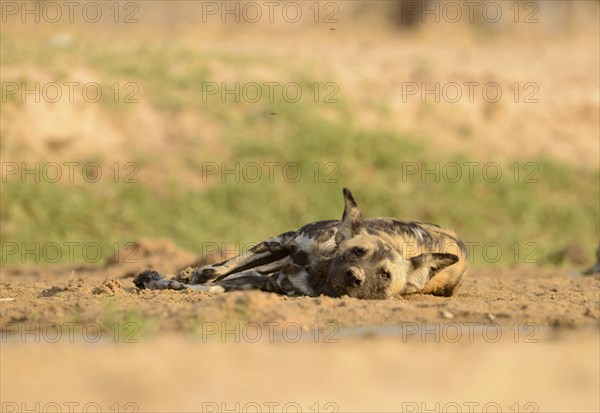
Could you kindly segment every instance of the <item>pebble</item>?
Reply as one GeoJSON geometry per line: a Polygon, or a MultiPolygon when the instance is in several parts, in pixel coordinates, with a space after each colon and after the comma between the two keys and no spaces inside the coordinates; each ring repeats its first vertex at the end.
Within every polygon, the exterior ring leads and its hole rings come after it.
{"type": "Polygon", "coordinates": [[[446,319],[450,319],[454,318],[454,314],[449,311],[445,310],[442,310],[440,313],[441,317],[446,319]]]}

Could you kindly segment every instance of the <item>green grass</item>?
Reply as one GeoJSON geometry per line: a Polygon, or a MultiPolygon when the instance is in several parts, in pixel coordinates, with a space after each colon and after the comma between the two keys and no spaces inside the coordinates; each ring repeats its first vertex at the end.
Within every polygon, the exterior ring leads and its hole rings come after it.
{"type": "MultiPolygon", "coordinates": [[[[436,223],[456,230],[466,241],[476,243],[474,264],[488,264],[480,252],[483,246],[497,243],[503,252],[498,264],[506,265],[515,261],[515,250],[520,251],[518,263],[526,258],[544,264],[550,262],[547,257],[568,245],[577,244],[592,256],[599,233],[598,200],[600,196],[598,171],[585,171],[544,159],[535,160],[537,184],[522,182],[527,173],[522,164],[519,182],[515,182],[511,162],[501,163],[503,177],[497,182],[485,182],[478,167],[473,182],[469,182],[463,162],[474,161],[467,155],[451,158],[424,144],[417,137],[384,130],[362,130],[353,126],[351,104],[343,99],[337,104],[314,103],[309,99],[291,105],[279,97],[274,103],[202,104],[201,83],[211,79],[209,60],[244,66],[265,63],[248,56],[215,55],[158,45],[132,47],[87,47],[77,39],[72,49],[51,54],[43,47],[30,47],[26,56],[10,36],[2,41],[5,60],[18,64],[38,65],[58,79],[62,78],[71,63],[93,68],[104,79],[139,82],[140,95],[166,116],[181,110],[202,112],[223,127],[223,145],[230,153],[219,160],[202,158],[202,146],[193,146],[169,155],[181,159],[181,164],[199,176],[202,172],[202,162],[226,162],[229,169],[237,162],[243,167],[253,162],[261,165],[262,179],[255,183],[231,177],[212,179],[200,189],[189,190],[174,172],[162,171],[170,185],[157,187],[154,181],[136,184],[112,183],[106,179],[96,184],[61,184],[26,182],[10,178],[3,184],[0,205],[2,250],[2,263],[48,262],[33,255],[7,254],[8,243],[29,249],[36,243],[98,243],[102,248],[102,257],[112,256],[115,243],[123,244],[141,237],[167,237],[183,248],[200,253],[203,243],[249,244],[316,220],[340,218],[343,206],[341,190],[345,185],[352,189],[366,216],[393,216],[436,223]],[[406,174],[402,165],[432,166],[437,163],[457,162],[463,166],[463,177],[458,182],[406,174]],[[299,167],[302,174],[296,183],[284,178],[282,167],[290,162],[299,167]],[[267,176],[267,162],[279,162],[271,183],[267,176]],[[324,108],[337,114],[337,120],[327,120],[320,115],[324,108]]],[[[109,100],[100,102],[119,122],[126,122],[129,111],[109,100]]],[[[161,154],[134,154],[146,164],[161,163],[161,154]]],[[[309,73],[298,77],[305,91],[312,81],[309,73]]],[[[74,260],[80,262],[84,259],[81,248],[76,248],[74,260]]],[[[13,98],[6,105],[19,105],[13,98]]],[[[61,262],[68,261],[64,253],[61,262]]]]}
{"type": "MultiPolygon", "coordinates": [[[[581,246],[591,254],[597,241],[598,227],[598,182],[596,173],[579,171],[548,161],[539,160],[538,183],[515,183],[508,164],[503,165],[503,178],[496,183],[487,182],[476,174],[473,183],[465,177],[457,182],[433,182],[434,177],[408,176],[402,173],[401,162],[427,162],[428,168],[440,159],[431,158],[429,149],[404,137],[386,133],[363,132],[321,121],[299,119],[288,135],[247,139],[230,138],[229,142],[240,165],[277,160],[282,166],[293,161],[302,170],[302,178],[293,183],[283,178],[282,168],[275,168],[272,183],[268,180],[266,167],[262,167],[263,177],[256,183],[245,182],[242,176],[238,184],[232,175],[223,182],[219,179],[201,190],[192,190],[173,184],[168,191],[154,189],[150,183],[133,184],[104,182],[69,186],[62,184],[9,181],[2,186],[1,214],[3,243],[12,242],[29,247],[34,243],[96,242],[102,246],[105,257],[114,253],[110,246],[143,237],[165,237],[174,240],[179,246],[199,253],[205,243],[252,243],[312,221],[339,218],[342,211],[341,187],[351,187],[366,216],[394,216],[437,223],[454,229],[469,242],[475,242],[474,263],[486,263],[480,249],[487,244],[496,243],[502,248],[501,265],[515,261],[515,248],[520,251],[519,262],[526,257],[543,263],[546,256],[570,244],[581,246]]],[[[21,261],[20,253],[3,257],[3,262],[14,263],[21,261]]],[[[284,119],[289,123],[297,114],[284,119]]]]}

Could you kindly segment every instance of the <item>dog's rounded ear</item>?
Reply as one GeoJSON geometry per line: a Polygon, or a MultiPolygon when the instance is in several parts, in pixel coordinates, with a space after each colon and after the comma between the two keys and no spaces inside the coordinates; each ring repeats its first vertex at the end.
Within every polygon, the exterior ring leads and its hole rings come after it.
{"type": "Polygon", "coordinates": [[[457,262],[460,258],[456,255],[447,253],[425,253],[414,257],[410,260],[412,265],[415,270],[424,267],[429,268],[429,278],[432,278],[436,273],[449,266],[457,262]]]}
{"type": "Polygon", "coordinates": [[[363,218],[362,213],[353,197],[352,193],[348,188],[344,188],[343,191],[345,205],[341,224],[336,235],[336,241],[338,244],[343,241],[351,238],[358,234],[363,228],[363,218]]]}

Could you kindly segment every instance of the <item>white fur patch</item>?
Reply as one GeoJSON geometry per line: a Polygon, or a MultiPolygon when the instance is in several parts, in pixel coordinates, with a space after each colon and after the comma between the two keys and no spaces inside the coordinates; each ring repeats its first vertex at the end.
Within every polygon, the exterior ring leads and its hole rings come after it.
{"type": "Polygon", "coordinates": [[[336,249],[337,245],[335,239],[335,235],[338,231],[334,231],[333,235],[329,239],[324,242],[317,245],[317,251],[319,255],[329,256],[336,249]]]}
{"type": "Polygon", "coordinates": [[[308,283],[308,277],[309,277],[307,272],[303,270],[303,271],[297,273],[292,276],[288,276],[288,279],[295,288],[303,293],[307,295],[315,295],[313,290],[308,283]]]}
{"type": "Polygon", "coordinates": [[[221,286],[215,285],[188,285],[188,288],[195,291],[202,291],[212,293],[224,293],[225,289],[221,286]]]}
{"type": "Polygon", "coordinates": [[[300,250],[307,252],[312,257],[317,253],[317,257],[330,255],[332,251],[334,251],[337,245],[335,241],[335,234],[337,233],[337,229],[335,229],[332,234],[330,238],[323,242],[317,242],[315,238],[309,237],[302,234],[295,237],[294,242],[300,250]]]}
{"type": "Polygon", "coordinates": [[[245,276],[252,275],[256,275],[256,272],[253,270],[246,270],[241,272],[230,274],[223,279],[230,280],[238,278],[245,276]]]}
{"type": "Polygon", "coordinates": [[[420,243],[423,243],[424,241],[424,231],[420,228],[415,228],[414,230],[413,228],[413,233],[420,243]]]}
{"type": "Polygon", "coordinates": [[[429,279],[430,268],[427,266],[423,266],[407,274],[406,284],[403,291],[405,293],[412,293],[417,292],[422,290],[429,279]]]}
{"type": "Polygon", "coordinates": [[[314,238],[309,237],[302,234],[299,234],[301,235],[295,236],[293,242],[302,250],[308,252],[312,250],[313,246],[316,242],[314,238]]]}

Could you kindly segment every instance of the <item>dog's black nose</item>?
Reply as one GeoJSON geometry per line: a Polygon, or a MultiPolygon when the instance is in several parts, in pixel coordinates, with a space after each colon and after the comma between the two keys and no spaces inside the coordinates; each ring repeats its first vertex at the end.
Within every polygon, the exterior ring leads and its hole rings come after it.
{"type": "Polygon", "coordinates": [[[364,280],[364,278],[359,275],[354,271],[350,269],[346,271],[346,284],[349,286],[353,286],[357,287],[363,284],[364,280]]]}

